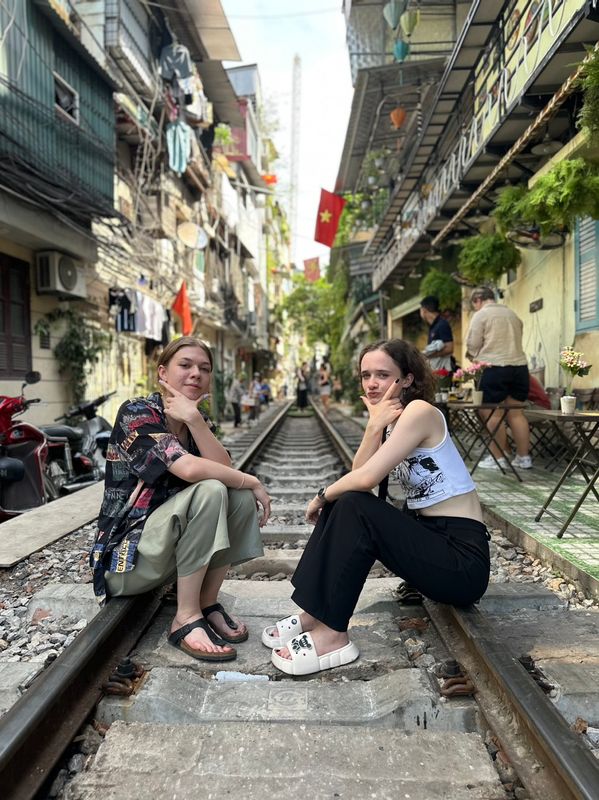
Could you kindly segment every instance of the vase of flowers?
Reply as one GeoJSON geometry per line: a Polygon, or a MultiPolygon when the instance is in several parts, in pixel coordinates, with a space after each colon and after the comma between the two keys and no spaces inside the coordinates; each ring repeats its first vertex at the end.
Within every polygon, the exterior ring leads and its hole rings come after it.
{"type": "Polygon", "coordinates": [[[560,365],[566,377],[566,385],[565,394],[560,398],[560,402],[562,413],[574,413],[576,405],[576,398],[572,393],[572,383],[575,377],[582,377],[588,374],[592,365],[583,359],[583,353],[574,351],[573,346],[564,346],[560,352],[560,365]]]}
{"type": "Polygon", "coordinates": [[[459,368],[454,374],[454,379],[460,381],[472,381],[471,402],[475,405],[480,405],[483,401],[483,393],[480,389],[480,383],[485,369],[491,365],[487,362],[474,362],[468,366],[463,368],[459,368]]]}

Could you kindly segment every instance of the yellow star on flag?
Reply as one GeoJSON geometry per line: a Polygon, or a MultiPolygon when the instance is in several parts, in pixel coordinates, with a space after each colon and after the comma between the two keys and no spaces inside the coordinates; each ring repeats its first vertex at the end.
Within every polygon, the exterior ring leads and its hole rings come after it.
{"type": "Polygon", "coordinates": [[[320,219],[322,223],[328,223],[330,222],[332,217],[332,213],[328,210],[325,210],[320,213],[320,219]]]}

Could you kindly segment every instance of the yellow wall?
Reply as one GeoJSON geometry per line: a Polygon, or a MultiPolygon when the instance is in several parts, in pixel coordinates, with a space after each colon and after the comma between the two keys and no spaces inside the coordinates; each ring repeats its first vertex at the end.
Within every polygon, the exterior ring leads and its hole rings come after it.
{"type": "MultiPolygon", "coordinates": [[[[569,236],[563,248],[545,251],[522,250],[522,263],[518,270],[516,280],[508,284],[505,277],[500,284],[505,296],[500,301],[515,311],[523,322],[523,347],[531,367],[535,355],[538,366],[545,365],[545,387],[565,386],[565,382],[559,366],[559,351],[564,344],[573,344],[576,350],[582,351],[588,361],[596,366],[587,377],[574,379],[573,388],[591,388],[599,385],[599,330],[575,335],[575,292],[574,238],[569,236]],[[543,299],[543,308],[533,313],[529,310],[530,302],[543,299]]],[[[468,300],[471,289],[464,292],[465,298],[463,320],[464,342],[471,315],[468,300]]]]}

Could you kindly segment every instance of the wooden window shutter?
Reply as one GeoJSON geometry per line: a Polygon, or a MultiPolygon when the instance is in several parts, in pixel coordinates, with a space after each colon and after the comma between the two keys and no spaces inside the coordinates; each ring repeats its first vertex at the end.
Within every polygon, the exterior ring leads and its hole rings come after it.
{"type": "Polygon", "coordinates": [[[578,219],[576,230],[576,258],[575,262],[576,282],[576,331],[583,331],[599,327],[599,282],[598,278],[599,268],[599,223],[588,217],[578,219]]]}
{"type": "Polygon", "coordinates": [[[30,302],[29,293],[29,264],[0,253],[0,378],[22,378],[31,368],[30,302]]]}

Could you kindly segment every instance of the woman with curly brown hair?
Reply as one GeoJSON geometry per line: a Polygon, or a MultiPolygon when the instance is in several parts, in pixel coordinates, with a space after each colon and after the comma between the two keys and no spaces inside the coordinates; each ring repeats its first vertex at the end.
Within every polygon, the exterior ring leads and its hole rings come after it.
{"type": "Polygon", "coordinates": [[[370,569],[377,559],[427,597],[440,602],[466,606],[479,599],[487,588],[490,565],[487,533],[474,483],[449,435],[444,415],[432,405],[433,380],[430,368],[416,348],[401,339],[378,342],[365,348],[359,356],[359,371],[369,420],[350,473],[320,490],[307,507],[306,519],[317,524],[293,577],[293,601],[304,610],[264,630],[262,642],[273,649],[272,661],[281,671],[294,675],[308,674],[349,663],[360,655],[356,645],[349,640],[347,627],[370,569]],[[407,508],[400,510],[371,493],[390,473],[396,474],[405,491],[407,508]]]}

